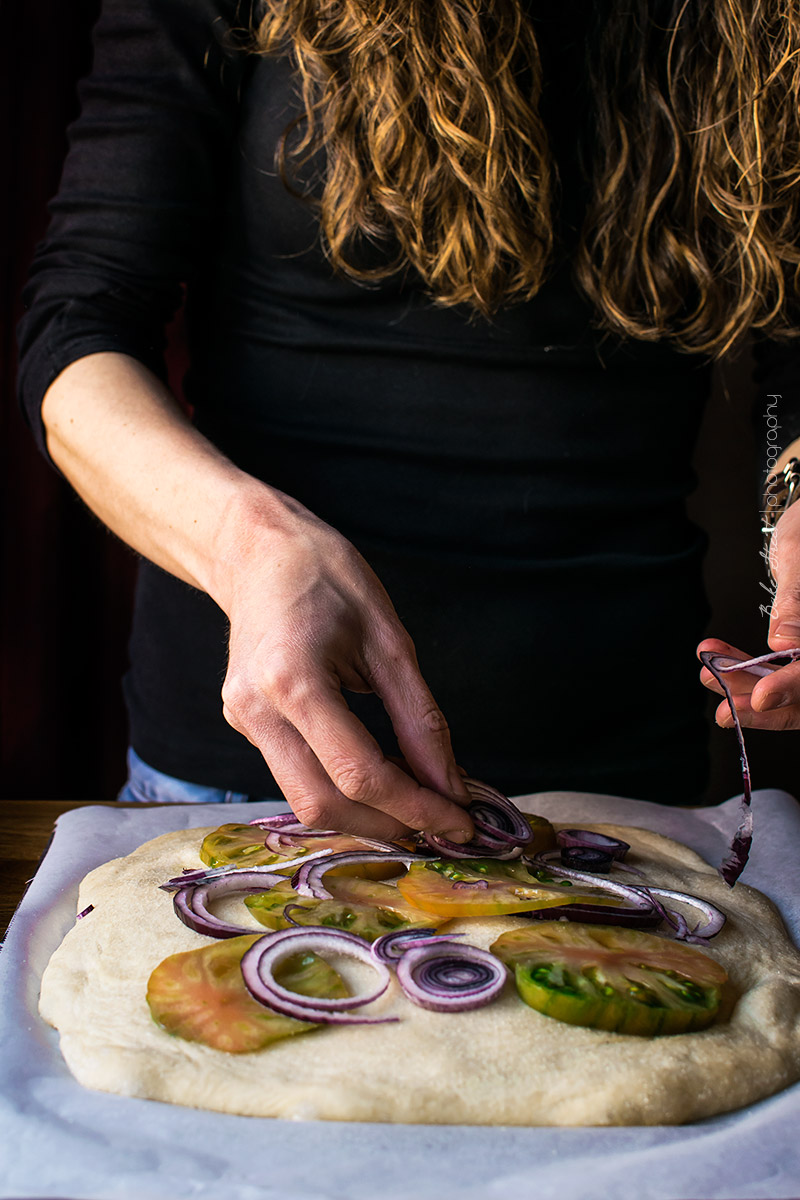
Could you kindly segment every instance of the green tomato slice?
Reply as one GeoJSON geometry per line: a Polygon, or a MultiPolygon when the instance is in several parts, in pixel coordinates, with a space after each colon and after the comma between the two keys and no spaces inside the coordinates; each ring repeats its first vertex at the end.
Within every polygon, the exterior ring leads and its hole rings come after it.
{"type": "Polygon", "coordinates": [[[277,884],[268,891],[247,897],[244,904],[261,923],[272,929],[290,928],[292,922],[306,926],[320,925],[345,930],[372,942],[382,935],[399,929],[416,928],[435,928],[442,920],[419,909],[408,902],[395,886],[377,881],[344,876],[336,877],[330,872],[325,878],[325,887],[333,896],[333,900],[319,900],[299,895],[292,889],[289,881],[277,884]],[[297,906],[290,909],[291,922],[284,915],[284,910],[291,905],[297,906]]]}
{"type": "Polygon", "coordinates": [[[468,916],[485,916],[517,913],[582,901],[597,903],[617,903],[602,893],[594,894],[591,888],[576,889],[571,881],[561,881],[540,872],[533,876],[523,864],[515,860],[501,862],[495,859],[458,860],[440,859],[422,863],[413,863],[406,875],[397,880],[397,888],[408,901],[424,911],[446,919],[468,916]]]}
{"type": "MultiPolygon", "coordinates": [[[[298,835],[283,835],[284,851],[278,854],[265,845],[266,830],[256,825],[224,824],[206,836],[201,844],[200,859],[211,868],[226,866],[248,867],[266,865],[273,866],[277,873],[293,871],[292,861],[311,852],[329,849],[334,853],[362,852],[367,848],[362,840],[343,834],[333,834],[328,837],[305,837],[298,835]]],[[[330,876],[343,875],[377,879],[391,878],[401,869],[395,862],[383,864],[376,862],[332,869],[330,876]]]]}
{"type": "MultiPolygon", "coordinates": [[[[192,951],[172,955],[158,965],[149,978],[146,998],[154,1021],[169,1034],[230,1053],[246,1053],[260,1050],[276,1040],[317,1028],[317,1024],[300,1021],[280,1015],[253,999],[242,981],[240,963],[245,951],[263,935],[253,934],[214,942],[192,951]]],[[[351,995],[345,983],[332,967],[313,953],[298,953],[284,960],[276,970],[275,977],[285,988],[307,996],[335,998],[351,995]]]]}
{"type": "Polygon", "coordinates": [[[716,1018],[727,973],[719,963],[695,948],[636,930],[607,926],[555,922],[502,934],[491,947],[491,951],[514,970],[518,992],[525,1003],[542,1014],[574,1025],[638,1036],[678,1034],[707,1028],[716,1018]]]}

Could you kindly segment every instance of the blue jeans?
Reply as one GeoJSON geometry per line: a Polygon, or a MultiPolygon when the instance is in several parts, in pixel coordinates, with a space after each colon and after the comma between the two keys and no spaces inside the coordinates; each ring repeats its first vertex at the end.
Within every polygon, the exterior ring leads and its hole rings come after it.
{"type": "Polygon", "coordinates": [[[129,748],[127,758],[129,778],[117,797],[119,802],[158,803],[241,803],[253,801],[276,800],[281,797],[261,797],[194,784],[160,772],[143,761],[133,749],[129,748]]]}

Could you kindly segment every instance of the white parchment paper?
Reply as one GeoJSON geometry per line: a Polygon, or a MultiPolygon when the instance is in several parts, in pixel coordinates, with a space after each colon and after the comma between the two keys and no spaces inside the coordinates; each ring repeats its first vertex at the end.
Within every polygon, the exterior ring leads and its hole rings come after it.
{"type": "MultiPolygon", "coordinates": [[[[686,1126],[580,1129],[384,1125],[323,1122],[292,1122],[230,1116],[85,1090],[68,1073],[58,1050],[58,1035],[37,1016],[39,981],[50,956],[75,919],[78,883],[89,870],[168,830],[251,820],[285,805],[166,806],[158,809],[82,808],[60,817],[52,844],[13,921],[0,960],[0,1196],[5,1200],[370,1200],[505,1200],[509,1197],[570,1200],[786,1200],[800,1196],[800,1084],[742,1111],[686,1126]]],[[[718,865],[738,816],[736,798],[717,808],[682,810],[631,800],[548,792],[523,805],[559,821],[608,821],[646,827],[684,842],[718,865]]],[[[800,805],[785,792],[762,790],[753,795],[757,837],[743,879],[776,902],[796,942],[800,943],[800,805]]]]}

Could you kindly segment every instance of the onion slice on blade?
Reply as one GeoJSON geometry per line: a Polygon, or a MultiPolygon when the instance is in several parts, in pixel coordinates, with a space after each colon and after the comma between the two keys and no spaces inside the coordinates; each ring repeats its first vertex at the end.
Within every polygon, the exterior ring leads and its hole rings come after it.
{"type": "Polygon", "coordinates": [[[724,675],[729,672],[744,670],[761,677],[770,674],[769,666],[785,666],[800,659],[800,648],[793,648],[788,650],[770,653],[745,660],[738,660],[726,655],[705,651],[699,654],[700,661],[711,673],[723,689],[732,718],[738,743],[743,782],[743,791],[738,824],[727,855],[718,869],[723,880],[732,887],[742,872],[747,862],[752,841],[753,824],[751,804],[751,780],[743,733],[732,692],[724,675]]]}
{"type": "Polygon", "coordinates": [[[445,945],[437,939],[437,943],[408,948],[396,965],[397,979],[408,999],[423,1008],[441,1012],[467,1011],[488,1004],[496,998],[505,985],[507,974],[506,966],[486,950],[452,941],[445,945]]]}
{"type": "Polygon", "coordinates": [[[241,961],[242,979],[253,998],[273,1010],[298,1020],[323,1024],[377,1024],[397,1021],[396,1017],[369,1017],[350,1014],[348,1010],[368,1004],[377,999],[386,991],[391,977],[388,968],[372,956],[369,945],[361,938],[343,931],[316,927],[288,929],[265,935],[246,951],[241,961]],[[296,953],[313,953],[319,956],[338,954],[354,958],[372,967],[378,976],[376,987],[368,994],[352,997],[328,998],[306,996],[286,989],[275,980],[274,971],[282,960],[296,953]]]}

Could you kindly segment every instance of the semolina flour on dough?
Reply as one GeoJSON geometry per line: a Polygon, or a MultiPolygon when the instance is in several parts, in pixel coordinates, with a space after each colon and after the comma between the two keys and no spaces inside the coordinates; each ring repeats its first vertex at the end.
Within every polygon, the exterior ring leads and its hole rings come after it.
{"type": "MultiPolygon", "coordinates": [[[[560,1126],[678,1124],[737,1109],[774,1093],[800,1079],[800,957],[771,901],[741,883],[730,890],[708,864],[682,844],[646,830],[593,823],[587,827],[624,838],[631,846],[628,862],[644,870],[649,883],[703,896],[727,913],[727,924],[704,952],[721,962],[729,974],[718,1022],[701,1032],[649,1039],[575,1027],[537,1013],[520,1000],[511,977],[499,1001],[470,1012],[446,1014],[425,1010],[408,1002],[396,982],[365,1013],[400,1017],[395,1024],[323,1028],[280,1041],[254,1053],[234,1055],[168,1035],[153,1022],[145,997],[150,972],[167,956],[208,944],[209,939],[186,928],[173,913],[172,897],[158,886],[184,869],[202,866],[198,851],[208,828],[168,833],[91,872],[81,884],[77,911],[93,905],[93,911],[73,927],[51,959],[42,981],[40,1012],[59,1031],[62,1054],[76,1079],[88,1088],[242,1115],[304,1119],[443,1124],[560,1126]]],[[[510,916],[452,921],[446,930],[464,932],[471,943],[487,948],[501,932],[528,923],[510,916]]],[[[264,933],[238,898],[220,902],[219,915],[264,933]]]]}

